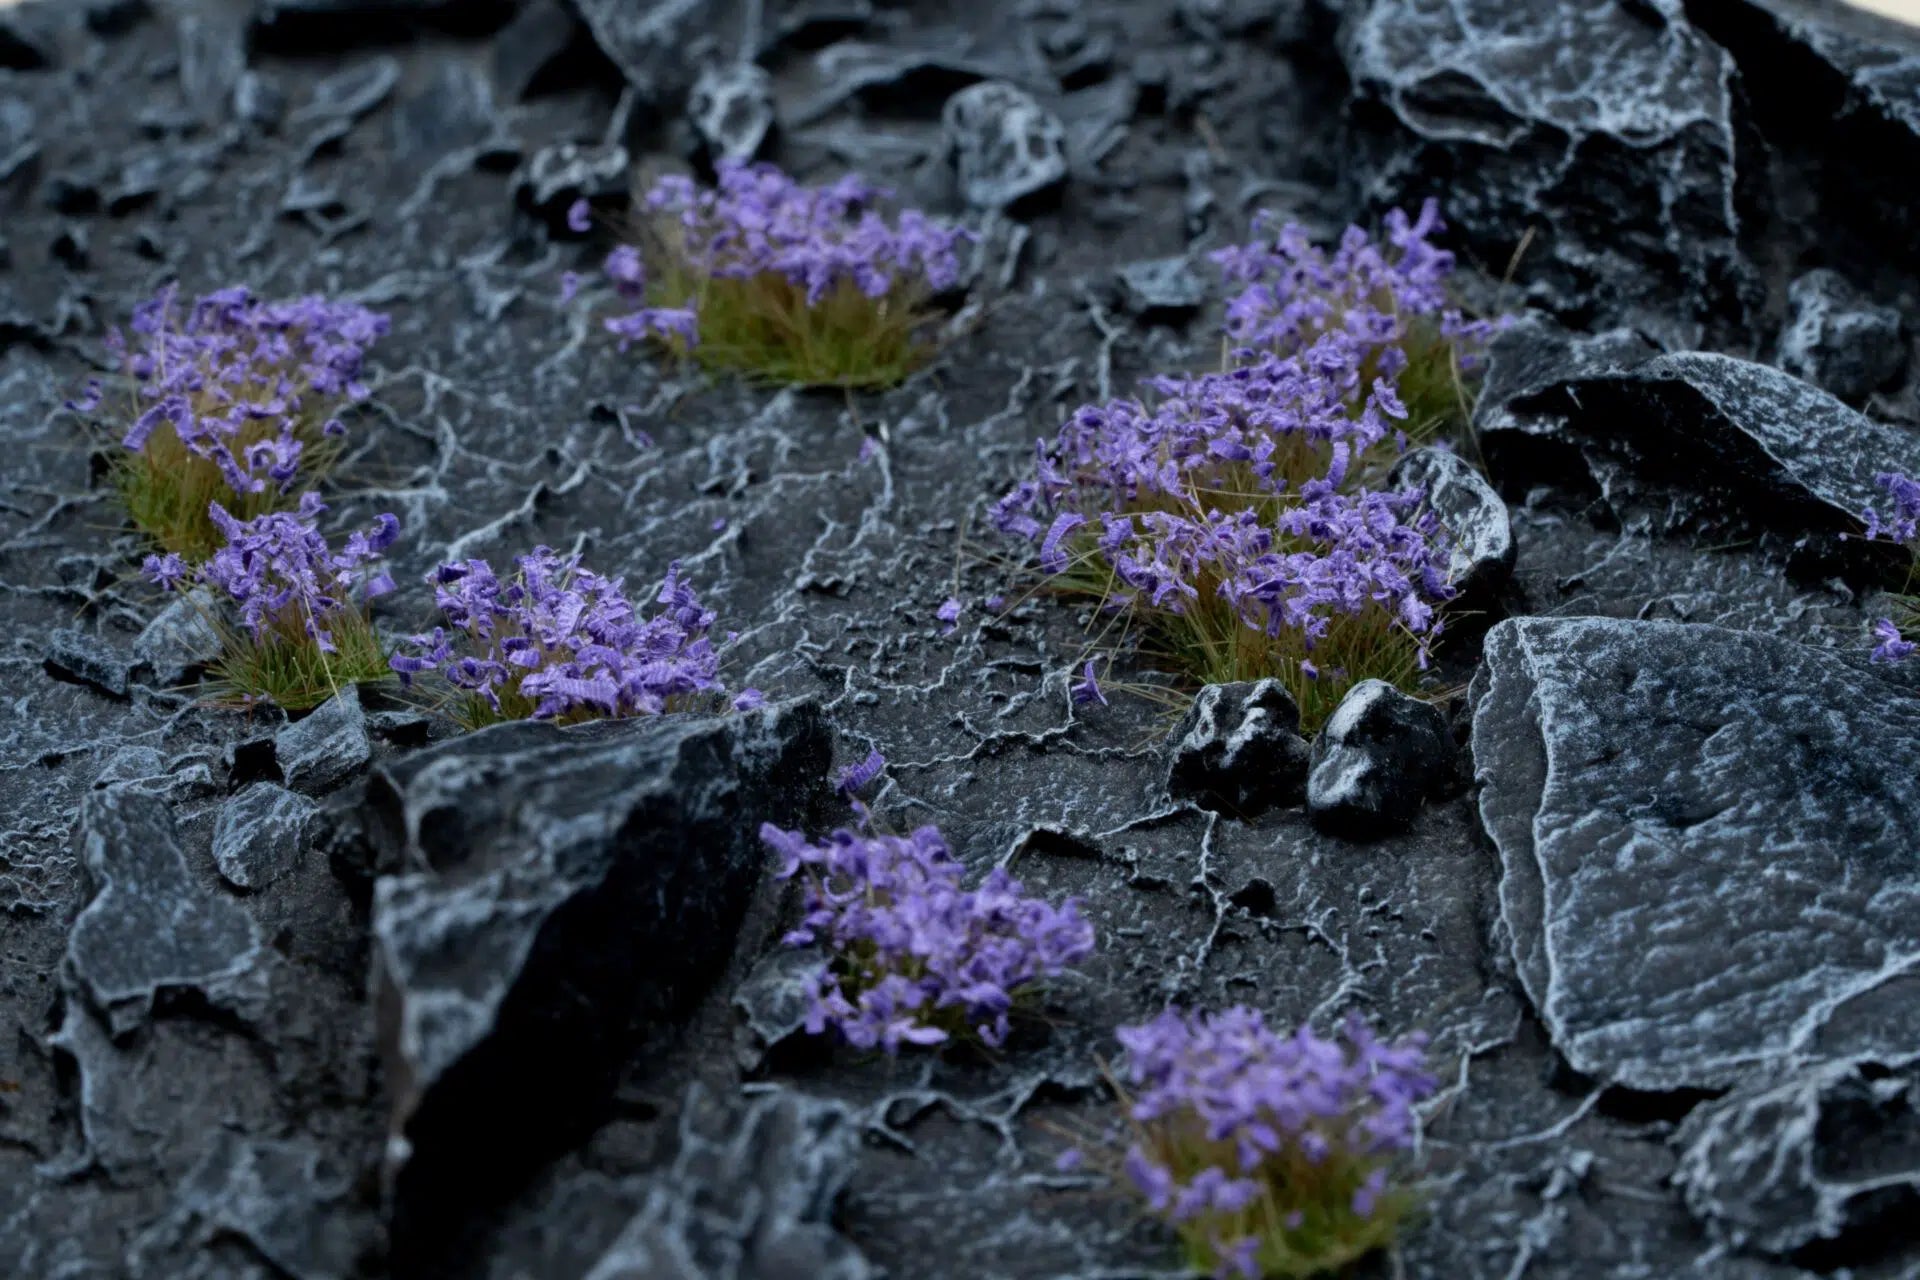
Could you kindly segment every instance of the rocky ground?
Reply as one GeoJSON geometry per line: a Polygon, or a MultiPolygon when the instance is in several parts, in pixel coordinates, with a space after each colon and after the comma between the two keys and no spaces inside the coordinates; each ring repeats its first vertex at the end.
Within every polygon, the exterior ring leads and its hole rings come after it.
{"type": "MultiPolygon", "coordinates": [[[[1059,1277],[1176,1275],[1170,1242],[1097,1178],[1054,1171],[1068,1135],[1108,1124],[1111,1029],[1178,1001],[1255,1004],[1281,1025],[1359,1008],[1391,1033],[1426,1028],[1446,1083],[1424,1118],[1431,1212],[1378,1273],[1426,1278],[1898,1276],[1920,1267],[1920,675],[1866,662],[1865,625],[1894,564],[1850,538],[1879,470],[1920,473],[1920,410],[1908,372],[1920,255],[1920,34],[1807,0],[1026,0],[1018,5],[846,0],[47,0],[0,13],[0,693],[0,1275],[54,1277],[1059,1277]],[[1068,410],[1216,355],[1219,295],[1202,257],[1271,207],[1325,232],[1431,193],[1443,199],[1476,303],[1531,314],[1500,341],[1476,416],[1482,455],[1509,512],[1516,565],[1440,664],[1450,729],[1409,766],[1439,777],[1410,830],[1363,842],[1324,833],[1280,782],[1257,817],[1169,782],[1165,709],[1127,696],[1083,707],[1068,696],[1086,619],[1038,599],[1001,618],[979,602],[1010,585],[982,515],[1068,410]],[[738,639],[726,675],[774,700],[761,713],[562,736],[533,725],[460,740],[395,699],[338,700],[300,723],[207,710],[183,689],[204,641],[133,575],[134,547],[63,402],[104,359],[101,336],[162,282],[334,293],[392,313],[374,394],[332,498],[342,528],[396,511],[403,584],[450,555],[505,557],[543,541],[645,582],[677,557],[738,639]],[[983,232],[963,332],[930,371],[882,396],[769,393],[621,354],[557,282],[603,247],[564,228],[575,195],[618,201],[634,169],[754,141],[756,112],[725,110],[743,77],[695,78],[746,57],[767,70],[774,132],[761,153],[810,178],[854,167],[983,232]],[[1099,961],[1003,1054],[868,1060],[796,1037],[793,961],[772,943],[791,904],[765,879],[755,825],[844,820],[820,780],[877,747],[889,761],[873,803],[892,826],[936,822],[970,864],[1009,863],[1036,892],[1082,895],[1102,940],[1099,961]],[[1061,130],[1068,170],[1053,196],[1001,211],[1005,173],[957,182],[939,117],[949,95],[988,77],[1027,87],[1061,130]],[[970,602],[951,635],[934,614],[949,594],[970,602]]],[[[430,593],[409,585],[382,615],[396,631],[428,622],[430,593]]]]}

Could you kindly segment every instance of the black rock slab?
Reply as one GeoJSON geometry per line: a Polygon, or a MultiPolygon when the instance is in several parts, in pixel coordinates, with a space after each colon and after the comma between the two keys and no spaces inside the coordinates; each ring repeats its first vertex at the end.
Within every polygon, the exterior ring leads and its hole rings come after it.
{"type": "Polygon", "coordinates": [[[79,835],[82,859],[95,893],[74,923],[67,942],[67,966],[75,982],[118,1035],[148,1018],[157,996],[166,991],[193,990],[213,1004],[240,1013],[255,1014],[266,992],[265,952],[252,919],[245,911],[196,881],[190,873],[171,814],[163,800],[131,787],[115,786],[89,792],[81,804],[79,835]]]}
{"type": "Polygon", "coordinates": [[[438,1248],[435,1208],[449,1206],[449,1187],[502,1188],[571,1139],[602,1109],[628,1056],[649,1032],[671,1022],[729,957],[748,900],[762,872],[759,823],[799,824],[824,780],[831,748],[820,712],[812,703],[792,703],[719,717],[677,716],[561,728],[532,721],[503,725],[432,747],[377,769],[367,788],[369,836],[377,864],[401,869],[376,881],[372,907],[375,1003],[390,1098],[399,1245],[419,1256],[438,1248]]]}
{"type": "Polygon", "coordinates": [[[1905,370],[1909,355],[1899,311],[1872,303],[1859,296],[1842,275],[1828,269],[1807,272],[1793,282],[1788,291],[1788,315],[1780,333],[1778,362],[1784,370],[1851,403],[1856,403],[1897,379],[1905,370]]]}
{"type": "Polygon", "coordinates": [[[356,686],[348,685],[304,718],[280,729],[274,739],[275,757],[289,787],[316,796],[339,785],[367,764],[372,754],[365,713],[356,686]]]}
{"type": "Polygon", "coordinates": [[[49,638],[43,665],[48,674],[56,679],[88,686],[111,697],[124,699],[128,694],[129,662],[97,634],[73,628],[55,630],[49,638]]]}
{"type": "Polygon", "coordinates": [[[760,7],[735,0],[655,0],[649,3],[632,3],[628,0],[572,0],[573,7],[584,21],[597,45],[644,101],[659,107],[685,96],[704,62],[740,53],[751,34],[750,23],[760,7]]]}
{"type": "Polygon", "coordinates": [[[1354,838],[1369,838],[1409,826],[1429,795],[1452,774],[1455,747],[1443,712],[1381,680],[1363,680],[1351,688],[1312,742],[1306,797],[1309,816],[1319,829],[1354,838]]]}
{"type": "Polygon", "coordinates": [[[1821,389],[1765,364],[1707,352],[1684,352],[1627,363],[1641,344],[1619,331],[1581,340],[1553,335],[1550,326],[1530,325],[1499,340],[1475,418],[1494,474],[1530,469],[1515,462],[1515,452],[1536,457],[1543,444],[1573,450],[1599,475],[1614,469],[1644,484],[1646,492],[1678,492],[1719,520],[1751,530],[1775,529],[1797,540],[1810,535],[1807,551],[1830,557],[1871,553],[1872,547],[1836,536],[1859,534],[1861,512],[1886,501],[1872,477],[1886,470],[1920,475],[1920,436],[1870,419],[1821,389]]]}
{"type": "Polygon", "coordinates": [[[377,1223],[354,1199],[352,1179],[348,1171],[332,1166],[319,1149],[306,1141],[253,1138],[221,1131],[208,1152],[180,1184],[171,1210],[138,1237],[126,1259],[132,1280],[169,1280],[194,1267],[218,1255],[220,1241],[243,1241],[245,1253],[269,1264],[272,1273],[300,1280],[335,1280],[355,1274],[360,1257],[378,1240],[377,1223]]]}
{"type": "Polygon", "coordinates": [[[1912,1215],[1920,1206],[1920,1071],[1873,1062],[1837,1062],[1785,1080],[1739,1090],[1694,1108],[1674,1136],[1680,1156],[1673,1180],[1689,1208],[1718,1239],[1735,1248],[1794,1260],[1823,1269],[1864,1261],[1900,1241],[1907,1259],[1920,1262],[1920,1246],[1911,1230],[1912,1215]]]}
{"type": "Polygon", "coordinates": [[[1663,301],[1683,315],[1746,317],[1750,287],[1738,241],[1742,226],[1733,59],[1690,27],[1677,4],[1632,5],[1603,0],[1368,0],[1347,8],[1339,45],[1353,85],[1350,105],[1358,173],[1372,203],[1414,205],[1430,195],[1442,198],[1448,220],[1497,272],[1531,229],[1537,232],[1527,258],[1529,278],[1551,285],[1558,304],[1608,317],[1629,315],[1663,301]]]}
{"type": "Polygon", "coordinates": [[[260,890],[290,871],[304,851],[306,838],[319,806],[311,798],[271,782],[256,782],[233,796],[222,808],[214,826],[213,857],[222,877],[239,889],[260,890]]]}
{"type": "Polygon", "coordinates": [[[1686,6],[1691,20],[1734,56],[1750,89],[1745,99],[1774,145],[1788,155],[1795,198],[1810,202],[1796,231],[1862,256],[1862,265],[1875,270],[1881,260],[1920,267],[1920,95],[1920,29],[1846,4],[1798,0],[1694,0],[1686,6]]]}
{"type": "Polygon", "coordinates": [[[670,1166],[646,1179],[643,1206],[585,1275],[592,1280],[874,1280],[881,1274],[833,1225],[835,1203],[853,1172],[860,1136],[851,1111],[843,1105],[783,1089],[729,1103],[697,1085],[690,1090],[681,1114],[678,1149],[670,1166]]]}
{"type": "Polygon", "coordinates": [[[1204,686],[1168,741],[1166,789],[1171,799],[1189,799],[1200,806],[1235,815],[1252,816],[1272,807],[1298,802],[1304,791],[1309,756],[1308,745],[1300,734],[1298,706],[1277,680],[1204,686]]]}
{"type": "Polygon", "coordinates": [[[1595,618],[1506,620],[1488,634],[1484,665],[1473,684],[1472,742],[1483,822],[1501,859],[1501,917],[1513,962],[1554,1046],[1576,1071],[1606,1084],[1647,1091],[1722,1088],[1783,1061],[1877,1055],[1898,1061],[1920,1044],[1920,785],[1920,699],[1864,665],[1766,635],[1705,626],[1595,618]]]}

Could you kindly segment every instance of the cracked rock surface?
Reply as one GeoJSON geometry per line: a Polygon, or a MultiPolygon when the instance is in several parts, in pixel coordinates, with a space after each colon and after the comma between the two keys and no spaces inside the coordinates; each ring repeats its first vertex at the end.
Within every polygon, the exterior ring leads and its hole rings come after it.
{"type": "Polygon", "coordinates": [[[1430,1210],[1371,1274],[1517,1280],[1912,1276],[1920,881],[1920,674],[1866,664],[1864,632],[1893,565],[1853,538],[1877,469],[1920,470],[1911,342],[1920,329],[1918,37],[1812,0],[1321,0],[1317,3],[586,0],[30,0],[0,11],[0,1197],[0,1276],[86,1280],[524,1280],[524,1276],[1089,1280],[1177,1274],[1175,1245],[1094,1174],[1055,1168],[1066,1138],[1121,1118],[1102,1071],[1115,1028],[1178,1002],[1330,1027],[1354,1009],[1391,1034],[1425,1029],[1444,1084],[1421,1125],[1430,1210]],[[1492,352],[1471,438],[1414,465],[1470,546],[1475,593],[1429,673],[1424,800],[1357,844],[1310,818],[1309,746],[1279,706],[1215,693],[1206,725],[1130,692],[1124,655],[1104,705],[1074,700],[1091,624],[1002,564],[985,512],[1075,405],[1134,393],[1142,376],[1214,366],[1223,293],[1206,258],[1270,208],[1325,237],[1427,194],[1442,200],[1469,306],[1529,310],[1492,352]],[[432,626],[431,567],[548,544],[645,593],[674,561],[719,616],[728,685],[766,691],[763,711],[584,730],[515,725],[461,738],[394,687],[349,692],[304,717],[202,706],[194,686],[218,644],[189,602],[156,598],[67,400],[105,364],[104,334],[165,281],[348,297],[392,316],[326,498],[338,530],[392,510],[404,526],[376,621],[395,636],[432,626]],[[904,386],[848,399],[719,381],[610,341],[596,267],[640,173],[749,149],[812,181],[853,169],[979,234],[956,336],[904,386]],[[778,945],[796,913],[753,838],[763,819],[824,832],[852,817],[826,781],[877,748],[888,763],[865,802],[894,830],[935,822],[976,875],[1005,864],[1037,895],[1083,899],[1098,955],[1001,1054],[865,1058],[804,1035],[799,992],[815,956],[778,945]],[[1880,344],[1859,376],[1828,361],[1850,315],[1880,344]],[[1846,305],[1811,315],[1809,272],[1846,305]],[[708,68],[736,69],[728,94],[696,92],[708,68]],[[597,229],[566,227],[584,195],[597,229]],[[1469,738],[1475,787],[1451,759],[1469,738]]]}

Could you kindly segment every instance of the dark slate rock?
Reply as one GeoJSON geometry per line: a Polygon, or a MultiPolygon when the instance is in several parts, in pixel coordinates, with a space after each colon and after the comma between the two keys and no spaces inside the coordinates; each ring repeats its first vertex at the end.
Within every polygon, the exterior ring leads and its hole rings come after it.
{"type": "Polygon", "coordinates": [[[279,730],[274,739],[275,756],[288,786],[315,796],[334,788],[366,765],[371,757],[371,744],[357,687],[348,685],[306,717],[279,730]]]}
{"type": "Polygon", "coordinates": [[[985,80],[1019,80],[1023,67],[1017,59],[966,52],[972,42],[964,32],[923,29],[909,39],[883,44],[854,40],[838,41],[817,52],[804,79],[809,88],[791,112],[783,113],[783,123],[795,127],[819,120],[853,99],[877,110],[896,105],[918,107],[933,98],[943,98],[985,80]]]}
{"type": "Polygon", "coordinates": [[[775,124],[771,76],[757,64],[734,64],[704,68],[689,94],[687,113],[708,154],[713,160],[749,161],[755,157],[775,124]]]}
{"type": "Polygon", "coordinates": [[[127,746],[116,749],[103,765],[93,784],[94,788],[130,788],[172,802],[210,795],[217,789],[210,766],[205,760],[171,754],[149,746],[127,746]]]}
{"type": "Polygon", "coordinates": [[[506,129],[494,102],[491,81],[473,66],[461,61],[445,61],[419,91],[404,100],[392,115],[396,152],[429,164],[453,152],[478,148],[499,138],[506,129]]]}
{"type": "Polygon", "coordinates": [[[1394,485],[1418,486],[1426,492],[1426,502],[1451,536],[1448,576],[1468,607],[1484,608],[1513,571],[1517,553],[1507,506],[1482,475],[1459,455],[1446,449],[1422,448],[1408,452],[1390,474],[1394,485]]]}
{"type": "Polygon", "coordinates": [[[823,971],[827,962],[818,949],[782,946],[757,962],[733,995],[733,1005],[743,1015],[747,1028],[762,1050],[770,1050],[803,1031],[810,1002],[807,993],[813,979],[823,971]]]}
{"type": "Polygon", "coordinates": [[[586,1274],[588,1280],[801,1280],[876,1280],[881,1275],[833,1225],[834,1206],[851,1176],[861,1136],[846,1106],[782,1089],[730,1104],[695,1084],[681,1112],[678,1150],[671,1165],[645,1181],[646,1197],[641,1208],[586,1274]]]}
{"type": "Polygon", "coordinates": [[[1690,28],[1676,4],[1626,5],[1607,0],[1368,0],[1348,7],[1340,44],[1352,80],[1358,166],[1376,203],[1414,204],[1436,192],[1444,197],[1446,218],[1486,262],[1505,263],[1531,228],[1537,230],[1527,274],[1544,282],[1552,263],[1561,297],[1571,306],[1591,304],[1605,317],[1637,313],[1649,301],[1709,315],[1744,309],[1747,271],[1740,250],[1732,58],[1690,28]]]}
{"type": "Polygon", "coordinates": [[[1673,1138],[1680,1155],[1673,1179],[1688,1207],[1717,1238],[1733,1248],[1814,1262],[1893,1240],[1913,1241],[1910,1223],[1920,1200],[1920,1073],[1910,1066],[1894,1072],[1879,1063],[1837,1062],[1776,1083],[1742,1089],[1694,1108],[1673,1138]]]}
{"type": "Polygon", "coordinates": [[[1920,701],[1871,669],[1767,635],[1703,626],[1596,618],[1507,620],[1490,631],[1473,689],[1472,743],[1483,821],[1502,862],[1501,915],[1513,962],[1554,1046],[1577,1073],[1640,1091],[1720,1088],[1789,1055],[1823,1060],[1873,1054],[1899,1061],[1920,1043],[1920,982],[1891,959],[1920,952],[1920,872],[1911,835],[1920,825],[1920,701]]]}
{"type": "Polygon", "coordinates": [[[629,197],[633,166],[627,149],[617,144],[589,145],[569,142],[541,148],[530,157],[513,178],[517,199],[522,207],[540,216],[556,230],[564,229],[566,214],[574,201],[583,198],[598,202],[629,197]]]}
{"type": "Polygon", "coordinates": [[[1873,305],[1862,300],[1841,275],[1825,269],[1809,272],[1795,280],[1789,290],[1789,311],[1779,338],[1779,364],[1784,370],[1854,404],[1903,375],[1909,357],[1900,315],[1894,308],[1873,305]]]}
{"type": "Polygon", "coordinates": [[[644,101],[659,106],[678,99],[689,90],[700,67],[717,54],[737,52],[751,13],[759,8],[732,0],[661,0],[637,5],[624,0],[573,0],[574,7],[587,25],[597,45],[644,101]]]}
{"type": "Polygon", "coordinates": [[[1309,755],[1307,742],[1300,736],[1298,707],[1279,681],[1269,680],[1205,686],[1170,738],[1166,785],[1169,796],[1235,815],[1251,816],[1274,806],[1297,803],[1304,791],[1309,755]]]}
{"type": "Polygon", "coordinates": [[[1125,264],[1115,273],[1120,287],[1120,302],[1133,314],[1143,316],[1187,314],[1199,308],[1207,297],[1208,285],[1187,255],[1180,255],[1125,264]]]}
{"type": "Polygon", "coordinates": [[[545,89],[565,87],[555,81],[568,70],[568,53],[583,41],[583,30],[578,19],[557,0],[529,0],[498,35],[492,46],[491,67],[494,83],[502,98],[509,102],[520,101],[545,89]]]}
{"type": "Polygon", "coordinates": [[[831,749],[819,710],[806,702],[719,717],[675,716],[561,728],[533,721],[501,725],[405,756],[376,770],[367,793],[369,839],[377,867],[406,869],[374,885],[371,925],[379,1035],[386,1067],[403,1235],[418,1248],[431,1237],[434,1206],[448,1204],[446,1179],[462,1186],[512,1178],[574,1136],[608,1099],[620,1069],[650,1032],[673,1020],[726,961],[764,860],[756,833],[760,822],[799,823],[824,777],[831,749]],[[519,1100],[507,1114],[497,1104],[503,1096],[519,1100]]]}
{"type": "Polygon", "coordinates": [[[43,664],[48,674],[56,679],[87,686],[111,697],[126,698],[129,690],[129,662],[99,636],[91,632],[68,628],[54,631],[49,637],[43,664]]]}
{"type": "Polygon", "coordinates": [[[124,34],[152,13],[148,0],[87,0],[85,21],[89,29],[98,35],[110,37],[124,34]]]}
{"type": "Polygon", "coordinates": [[[351,65],[319,82],[312,90],[309,102],[293,116],[292,123],[299,125],[315,123],[336,124],[351,124],[383,104],[392,93],[400,81],[400,65],[394,58],[383,57],[351,65]]]}
{"type": "Polygon", "coordinates": [[[213,599],[201,586],[161,609],[132,642],[135,676],[151,679],[164,690],[183,685],[221,654],[221,637],[207,618],[213,599]]]}
{"type": "Polygon", "coordinates": [[[378,1238],[372,1218],[354,1202],[352,1177],[307,1141],[252,1138],[231,1132],[215,1134],[212,1147],[178,1186],[170,1210],[136,1239],[127,1257],[132,1280],[170,1280],[205,1256],[215,1241],[238,1239],[273,1268],[272,1274],[299,1280],[336,1280],[356,1273],[359,1258],[378,1238]]]}
{"type": "Polygon", "coordinates": [[[246,122],[268,129],[276,128],[285,117],[289,105],[286,93],[276,80],[262,73],[249,70],[244,73],[235,84],[232,105],[233,113],[246,122]]]}
{"type": "Polygon", "coordinates": [[[10,11],[0,8],[0,70],[23,71],[45,70],[57,65],[58,49],[51,31],[45,29],[41,20],[43,15],[29,8],[10,11]]]}
{"type": "Polygon", "coordinates": [[[212,851],[214,860],[223,878],[240,889],[261,889],[290,870],[304,852],[307,834],[319,806],[310,798],[268,781],[250,785],[227,801],[215,822],[212,851]]]}
{"type": "Polygon", "coordinates": [[[1871,553],[1872,546],[1836,536],[1858,534],[1860,511],[1885,500],[1872,476],[1888,470],[1920,475],[1920,436],[1873,421],[1825,392],[1769,366],[1713,353],[1685,352],[1624,364],[1640,344],[1618,332],[1583,340],[1564,339],[1546,325],[1527,325],[1497,341],[1475,420],[1495,475],[1513,470],[1514,437],[1536,449],[1548,441],[1578,452],[1598,474],[1610,469],[1632,477],[1645,495],[1666,489],[1684,496],[1685,503],[1745,528],[1780,530],[1797,540],[1807,534],[1826,535],[1807,542],[1810,551],[1829,556],[1871,553]]]}
{"type": "Polygon", "coordinates": [[[214,895],[191,877],[169,810],[162,800],[127,786],[90,791],[81,804],[79,831],[82,859],[96,892],[75,921],[67,942],[67,963],[74,980],[118,1035],[145,1021],[162,991],[196,990],[212,1003],[246,1014],[256,1013],[265,993],[262,945],[251,917],[234,903],[214,895]]]}
{"type": "Polygon", "coordinates": [[[1438,708],[1379,680],[1368,679],[1352,687],[1313,741],[1306,794],[1308,814],[1319,829],[1359,839],[1383,834],[1409,826],[1429,795],[1453,773],[1454,745],[1446,717],[1438,708]]]}
{"type": "Polygon", "coordinates": [[[961,90],[946,101],[942,114],[947,149],[956,167],[961,193],[971,206],[1000,210],[1058,185],[1067,177],[1066,132],[1060,120],[1021,88],[1003,81],[987,81],[961,90]]]}
{"type": "Polygon", "coordinates": [[[1920,265],[1920,59],[1920,30],[1845,3],[1823,4],[1800,0],[1706,0],[1687,7],[1689,17],[1735,58],[1749,87],[1748,104],[1774,144],[1791,155],[1796,199],[1810,202],[1797,215],[1800,231],[1828,244],[1850,238],[1874,260],[1920,265]]]}
{"type": "Polygon", "coordinates": [[[180,87],[187,106],[196,118],[208,125],[225,120],[240,80],[247,68],[246,31],[244,23],[224,14],[187,13],[180,18],[178,27],[180,87]]]}

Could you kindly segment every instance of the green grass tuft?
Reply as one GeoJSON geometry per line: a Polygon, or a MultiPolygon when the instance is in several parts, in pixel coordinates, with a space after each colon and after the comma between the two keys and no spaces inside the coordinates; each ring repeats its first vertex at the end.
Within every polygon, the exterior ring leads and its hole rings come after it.
{"type": "MultiPolygon", "coordinates": [[[[190,564],[201,564],[226,542],[207,514],[210,503],[218,501],[243,522],[272,511],[297,509],[301,495],[332,469],[343,452],[343,440],[323,434],[324,415],[307,414],[296,424],[295,435],[303,447],[298,481],[284,494],[271,485],[261,493],[237,494],[229,486],[218,465],[189,451],[169,424],[156,428],[138,453],[123,448],[116,437],[109,444],[108,474],[135,527],[161,550],[178,554],[190,564]]],[[[259,420],[241,429],[231,445],[236,456],[243,456],[248,446],[278,435],[279,421],[259,420]]],[[[128,422],[137,411],[130,407],[128,422]]]]}
{"type": "Polygon", "coordinates": [[[217,618],[212,623],[222,641],[222,656],[209,668],[205,700],[211,705],[240,709],[268,702],[289,711],[303,711],[319,706],[347,685],[381,685],[396,679],[388,664],[388,655],[364,609],[344,606],[324,619],[336,652],[326,653],[298,622],[277,626],[256,637],[217,618]]]}
{"type": "Polygon", "coordinates": [[[869,390],[895,386],[931,359],[938,347],[929,332],[940,317],[923,282],[904,278],[883,298],[868,298],[850,278],[839,279],[818,302],[809,306],[806,289],[774,271],[743,278],[710,277],[689,262],[660,234],[653,235],[645,258],[653,275],[647,290],[648,306],[693,309],[698,319],[698,341],[690,346],[678,337],[658,338],[662,345],[711,371],[737,373],[753,380],[807,387],[869,390]]]}
{"type": "MultiPolygon", "coordinates": [[[[1415,1191],[1390,1185],[1377,1196],[1368,1215],[1354,1213],[1353,1197],[1374,1171],[1389,1163],[1384,1157],[1364,1153],[1366,1138],[1327,1132],[1328,1152],[1318,1161],[1309,1160],[1296,1141],[1261,1163],[1262,1195],[1237,1214],[1210,1213],[1192,1222],[1174,1225],[1191,1268],[1205,1274],[1223,1274],[1223,1260],[1215,1241],[1253,1238],[1258,1241],[1257,1265],[1264,1280],[1298,1280],[1336,1273],[1392,1243],[1418,1211],[1421,1201],[1415,1191]]],[[[1178,1129],[1161,1121],[1140,1129],[1141,1144],[1184,1185],[1205,1168],[1236,1169],[1236,1147],[1230,1142],[1211,1141],[1197,1128],[1178,1129]]]]}

